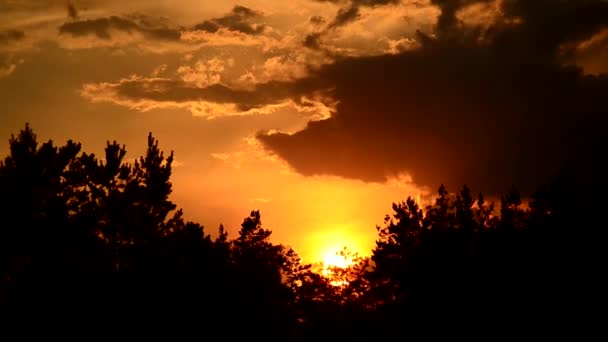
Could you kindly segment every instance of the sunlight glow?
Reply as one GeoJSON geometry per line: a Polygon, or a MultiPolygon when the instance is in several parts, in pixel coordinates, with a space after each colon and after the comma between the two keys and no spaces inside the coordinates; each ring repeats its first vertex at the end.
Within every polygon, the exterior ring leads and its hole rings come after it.
{"type": "Polygon", "coordinates": [[[355,265],[358,259],[358,254],[352,251],[347,247],[345,246],[341,249],[337,249],[332,253],[328,253],[317,272],[324,276],[328,280],[330,285],[338,287],[344,286],[349,284],[349,268],[355,265]]]}
{"type": "Polygon", "coordinates": [[[332,253],[328,253],[323,261],[323,265],[321,270],[321,274],[329,280],[329,284],[333,286],[340,287],[338,286],[348,285],[348,281],[343,277],[339,275],[354,263],[353,256],[343,253],[349,249],[345,248],[347,249],[337,250],[332,253]]]}
{"type": "Polygon", "coordinates": [[[345,255],[341,255],[339,250],[332,252],[331,254],[331,252],[327,254],[323,262],[325,268],[330,267],[346,268],[353,264],[353,260],[347,256],[345,255]]]}
{"type": "Polygon", "coordinates": [[[356,225],[344,223],[340,224],[335,223],[324,229],[314,235],[314,239],[310,242],[314,245],[314,258],[317,267],[315,271],[329,280],[329,284],[336,286],[343,286],[349,284],[345,273],[348,268],[354,265],[357,257],[367,255],[371,250],[362,235],[355,229],[356,225]]]}
{"type": "Polygon", "coordinates": [[[319,229],[310,236],[309,245],[313,251],[312,260],[313,263],[321,262],[324,268],[332,266],[334,267],[345,268],[349,266],[354,262],[348,256],[339,255],[346,248],[350,254],[357,254],[360,256],[368,255],[371,251],[371,247],[367,237],[358,230],[355,223],[345,223],[339,224],[335,223],[324,229],[319,229]]]}

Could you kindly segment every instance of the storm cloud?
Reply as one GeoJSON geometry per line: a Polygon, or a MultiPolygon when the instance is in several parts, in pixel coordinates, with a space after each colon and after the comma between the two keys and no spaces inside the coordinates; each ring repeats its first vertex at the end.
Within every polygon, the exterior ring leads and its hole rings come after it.
{"type": "Polygon", "coordinates": [[[564,165],[574,166],[591,179],[599,179],[604,171],[602,157],[605,145],[601,133],[605,128],[608,111],[608,77],[587,75],[580,69],[560,62],[560,57],[567,54],[569,44],[587,40],[608,26],[608,4],[604,1],[501,1],[501,16],[486,29],[463,26],[456,17],[458,11],[470,5],[487,1],[434,1],[443,11],[438,21],[435,37],[419,33],[420,48],[395,55],[346,58],[324,67],[312,77],[335,86],[334,98],[338,101],[337,113],[327,120],[310,122],[305,129],[295,133],[260,133],[257,138],[270,150],[285,160],[297,171],[305,175],[336,175],[372,182],[382,182],[396,175],[408,172],[417,184],[434,187],[442,183],[454,189],[466,183],[483,192],[499,193],[514,183],[527,193],[564,165]]]}
{"type": "MultiPolygon", "coordinates": [[[[563,166],[575,166],[586,178],[597,179],[606,172],[602,158],[605,144],[601,131],[606,127],[608,110],[608,76],[582,68],[575,63],[576,55],[596,61],[605,54],[608,31],[608,3],[600,0],[571,1],[479,0],[432,0],[441,11],[433,31],[405,39],[417,43],[405,50],[396,49],[389,55],[346,56],[334,53],[331,60],[287,78],[261,78],[244,85],[234,79],[222,78],[214,83],[197,84],[169,78],[129,77],[115,82],[86,84],[82,94],[93,101],[108,101],[138,110],[175,107],[222,113],[204,115],[216,117],[290,103],[302,107],[309,105],[332,110],[296,133],[271,131],[259,132],[257,136],[267,150],[283,159],[296,171],[306,176],[329,175],[380,183],[407,173],[417,185],[435,187],[442,183],[455,190],[464,184],[487,193],[499,193],[515,183],[523,192],[529,192],[563,166]]],[[[260,13],[237,5],[228,15],[203,22],[196,33],[229,32],[252,38],[262,37],[253,23],[260,13]]],[[[344,8],[392,4],[394,1],[332,1],[344,8]]],[[[314,32],[302,38],[304,45],[314,50],[321,49],[322,32],[314,32]]],[[[282,65],[280,57],[266,59],[264,66],[282,65]]],[[[593,70],[608,70],[605,62],[593,70]]],[[[123,30],[137,30],[123,22],[123,30]]],[[[99,35],[94,29],[81,29],[99,35]]]]}

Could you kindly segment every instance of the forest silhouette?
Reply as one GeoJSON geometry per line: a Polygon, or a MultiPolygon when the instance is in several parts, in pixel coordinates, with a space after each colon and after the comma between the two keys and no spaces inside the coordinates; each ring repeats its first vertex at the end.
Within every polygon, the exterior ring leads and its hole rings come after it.
{"type": "Polygon", "coordinates": [[[99,331],[151,333],[161,330],[187,332],[201,338],[245,336],[252,338],[307,340],[322,338],[404,338],[425,334],[502,336],[529,330],[559,332],[574,327],[593,300],[588,284],[599,270],[593,268],[599,258],[594,240],[595,218],[603,193],[581,188],[575,173],[565,170],[530,195],[529,206],[522,206],[522,196],[514,186],[494,205],[465,186],[452,195],[441,185],[432,204],[423,208],[412,198],[392,204],[392,212],[378,228],[376,246],[369,257],[350,256],[355,262],[347,269],[334,267],[325,275],[302,263],[295,250],[270,241],[271,231],[262,225],[260,211],[252,211],[243,221],[237,236],[231,238],[221,224],[214,240],[201,224],[186,221],[177,205],[170,201],[173,154],[165,155],[152,135],[148,136],[146,153],[131,163],[125,161],[126,149],[116,142],[108,142],[103,157],[83,152],[80,144],[72,141],[57,147],[50,141],[40,144],[29,126],[10,138],[10,153],[0,164],[0,302],[6,327],[52,325],[57,331],[99,331]]]}

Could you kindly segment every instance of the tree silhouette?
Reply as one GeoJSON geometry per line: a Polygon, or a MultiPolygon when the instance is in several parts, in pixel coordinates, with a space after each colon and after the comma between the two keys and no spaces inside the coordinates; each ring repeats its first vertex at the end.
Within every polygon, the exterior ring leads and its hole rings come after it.
{"type": "MultiPolygon", "coordinates": [[[[70,213],[67,201],[70,194],[66,189],[69,185],[68,168],[74,162],[81,146],[69,140],[66,145],[59,148],[55,147],[51,140],[39,146],[36,136],[27,124],[25,129],[9,140],[10,154],[0,164],[0,185],[2,202],[0,206],[0,216],[3,222],[0,232],[0,272],[4,296],[0,296],[1,301],[9,300],[8,295],[12,295],[16,285],[20,288],[26,288],[41,280],[35,275],[53,272],[60,272],[68,267],[70,257],[82,242],[70,226],[70,213]]],[[[30,295],[33,299],[38,296],[39,291],[31,291],[30,295]]]]}
{"type": "Polygon", "coordinates": [[[428,324],[452,331],[478,332],[486,329],[518,331],[542,326],[538,317],[560,326],[574,323],[583,303],[595,299],[587,290],[603,253],[594,234],[595,218],[601,209],[602,186],[598,185],[596,194],[580,186],[580,180],[568,170],[530,196],[527,209],[522,203],[528,198],[513,187],[501,196],[499,212],[479,194],[475,199],[467,185],[451,195],[444,186],[439,187],[433,203],[423,208],[412,198],[392,205],[392,212],[377,229],[378,237],[370,258],[340,252],[354,262],[347,268],[331,267],[322,273],[303,263],[293,249],[271,241],[272,231],[263,227],[260,212],[254,210],[243,221],[237,235],[232,240],[222,224],[213,240],[199,223],[185,221],[181,210],[170,200],[173,153],[165,156],[150,133],[145,154],[128,164],[126,146],[108,142],[102,159],[81,151],[81,145],[72,141],[56,148],[51,141],[40,144],[28,124],[23,131],[9,139],[10,153],[0,164],[0,307],[11,313],[10,320],[34,325],[53,321],[58,329],[69,330],[76,324],[91,329],[151,331],[161,326],[206,337],[212,329],[239,327],[230,336],[309,340],[317,338],[410,338],[424,332],[428,324]]]}
{"type": "Polygon", "coordinates": [[[243,315],[243,321],[252,323],[251,327],[262,325],[273,327],[273,334],[283,330],[293,318],[287,306],[293,299],[292,286],[286,282],[290,279],[289,274],[295,267],[298,260],[294,260],[293,251],[280,245],[274,245],[269,240],[272,231],[263,228],[259,211],[252,211],[249,217],[245,218],[241,226],[238,237],[232,242],[233,246],[232,255],[237,276],[236,281],[238,288],[236,295],[241,306],[237,311],[239,316],[243,315]]]}

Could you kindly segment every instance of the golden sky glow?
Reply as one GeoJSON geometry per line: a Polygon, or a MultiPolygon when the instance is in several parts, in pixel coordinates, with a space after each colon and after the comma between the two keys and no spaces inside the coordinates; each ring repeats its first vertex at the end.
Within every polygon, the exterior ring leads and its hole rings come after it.
{"type": "Polygon", "coordinates": [[[185,204],[186,213],[214,228],[220,220],[234,232],[242,220],[241,213],[251,209],[261,209],[263,225],[273,230],[273,240],[294,247],[306,262],[326,261],[328,257],[345,247],[362,255],[369,255],[374,245],[377,234],[375,226],[381,224],[385,214],[389,213],[391,201],[398,201],[408,196],[416,196],[421,192],[404,179],[396,179],[385,184],[372,183],[327,176],[305,177],[294,172],[282,161],[268,155],[255,144],[242,143],[238,153],[218,155],[203,178],[196,174],[186,179],[180,178],[181,168],[175,170],[176,202],[185,204]],[[214,212],[216,217],[209,217],[208,212],[214,212]],[[203,198],[214,198],[209,202],[203,198]],[[185,187],[189,191],[179,191],[185,187]]]}
{"type": "MultiPolygon", "coordinates": [[[[329,176],[305,177],[294,172],[283,162],[262,149],[255,141],[255,134],[261,130],[298,131],[311,119],[328,117],[331,109],[318,102],[312,107],[295,106],[288,101],[278,101],[275,105],[242,110],[233,105],[201,101],[167,102],[119,99],[111,91],[111,85],[127,79],[176,79],[200,87],[221,83],[241,87],[274,80],[283,81],[305,76],[307,66],[332,62],[328,57],[300,45],[305,35],[317,29],[308,20],[325,12],[327,22],[339,7],[332,3],[303,0],[293,1],[233,1],[211,2],[189,1],[73,1],[78,18],[70,18],[63,1],[16,1],[1,5],[10,10],[0,13],[0,30],[21,30],[25,36],[0,46],[1,68],[0,97],[5,105],[0,131],[5,149],[8,137],[29,122],[41,138],[61,142],[71,138],[83,142],[85,150],[100,153],[107,139],[126,143],[130,159],[142,153],[148,130],[158,137],[162,148],[175,151],[176,161],[173,175],[174,201],[184,208],[187,218],[204,223],[208,233],[214,234],[221,222],[235,235],[242,220],[252,210],[260,208],[264,225],[273,230],[273,241],[293,246],[307,262],[322,261],[345,246],[363,255],[371,253],[376,233],[375,227],[390,209],[390,202],[418,192],[413,186],[397,181],[385,184],[364,182],[329,176]],[[228,15],[237,4],[261,13],[250,20],[268,26],[264,34],[250,35],[234,30],[211,32],[193,30],[181,32],[182,40],[156,39],[143,24],[143,19],[166,28],[190,27],[202,22],[228,15]],[[105,37],[94,33],[57,34],[59,26],[117,16],[138,24],[127,32],[110,26],[105,37]]],[[[437,11],[434,7],[397,4],[390,7],[364,8],[361,19],[346,29],[327,32],[330,49],[353,55],[375,54],[395,49],[403,34],[412,32],[421,25],[429,28],[437,11]],[[394,8],[400,8],[411,17],[411,25],[403,27],[401,15],[395,15],[394,8]]],[[[64,27],[75,30],[87,28],[73,25],[64,27]]]]}

